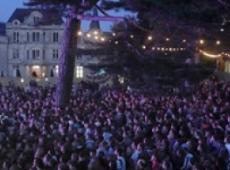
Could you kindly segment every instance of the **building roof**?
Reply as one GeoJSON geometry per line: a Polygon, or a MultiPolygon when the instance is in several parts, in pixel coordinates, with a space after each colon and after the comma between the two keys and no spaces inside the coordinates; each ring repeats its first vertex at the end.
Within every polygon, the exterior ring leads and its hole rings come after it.
{"type": "Polygon", "coordinates": [[[5,23],[1,23],[0,21],[0,35],[5,35],[5,23]]]}
{"type": "Polygon", "coordinates": [[[42,9],[36,8],[38,9],[32,8],[17,8],[13,13],[9,19],[8,22],[11,22],[17,19],[18,20],[23,23],[26,18],[33,12],[35,11],[39,11],[44,16],[40,22],[37,24],[41,25],[56,24],[58,25],[63,23],[62,16],[60,12],[58,10],[54,9],[42,9]]]}
{"type": "MultiPolygon", "coordinates": [[[[93,21],[95,20],[91,21],[90,25],[89,30],[100,30],[100,22],[98,21],[93,21]]],[[[93,16],[98,16],[98,12],[96,7],[94,7],[93,10],[93,16]]]]}

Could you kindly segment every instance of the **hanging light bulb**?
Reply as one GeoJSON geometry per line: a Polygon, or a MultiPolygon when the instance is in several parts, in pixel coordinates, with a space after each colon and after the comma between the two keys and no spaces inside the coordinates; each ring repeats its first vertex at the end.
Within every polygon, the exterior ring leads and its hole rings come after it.
{"type": "Polygon", "coordinates": [[[202,46],[205,42],[202,38],[199,42],[202,46]]]}
{"type": "Polygon", "coordinates": [[[22,83],[24,83],[25,81],[22,77],[20,81],[22,83]]]}
{"type": "Polygon", "coordinates": [[[92,32],[95,34],[93,35],[98,35],[100,33],[97,31],[92,32]]]}
{"type": "Polygon", "coordinates": [[[166,41],[169,42],[170,40],[170,38],[166,38],[166,41]]]}
{"type": "Polygon", "coordinates": [[[133,39],[134,37],[134,35],[130,35],[130,38],[133,39]]]}
{"type": "Polygon", "coordinates": [[[216,45],[220,45],[221,43],[218,39],[216,42],[216,45]]]}
{"type": "Polygon", "coordinates": [[[117,41],[115,41],[115,43],[117,46],[119,42],[117,41]]]}
{"type": "Polygon", "coordinates": [[[184,40],[181,42],[186,43],[187,42],[186,39],[182,39],[184,40]]]}
{"type": "Polygon", "coordinates": [[[101,41],[104,42],[105,40],[105,38],[103,37],[101,37],[101,41]]]}
{"type": "Polygon", "coordinates": [[[82,31],[78,31],[77,35],[78,33],[78,36],[82,36],[83,35],[82,31]]]}
{"type": "Polygon", "coordinates": [[[144,45],[142,45],[142,49],[144,49],[145,51],[146,47],[145,45],[144,45]]]}
{"type": "Polygon", "coordinates": [[[98,36],[94,36],[94,39],[97,40],[98,40],[99,37],[98,36]]]}
{"type": "Polygon", "coordinates": [[[114,33],[113,31],[112,36],[114,36],[115,38],[116,34],[115,31],[114,33]]]}
{"type": "Polygon", "coordinates": [[[151,41],[152,41],[153,37],[152,36],[148,36],[148,40],[151,41]]]}
{"type": "Polygon", "coordinates": [[[90,38],[91,36],[91,34],[89,33],[87,33],[87,38],[90,38]]]}

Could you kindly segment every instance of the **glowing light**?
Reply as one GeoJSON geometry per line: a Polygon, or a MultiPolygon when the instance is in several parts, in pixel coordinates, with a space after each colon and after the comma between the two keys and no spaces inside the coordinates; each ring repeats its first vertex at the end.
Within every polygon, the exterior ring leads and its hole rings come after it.
{"type": "Polygon", "coordinates": [[[155,49],[155,47],[152,47],[153,52],[155,49]]]}
{"type": "Polygon", "coordinates": [[[154,38],[152,36],[148,36],[148,40],[150,41],[154,38]]]}
{"type": "Polygon", "coordinates": [[[212,58],[218,58],[222,56],[221,54],[211,54],[202,50],[200,50],[200,53],[207,57],[212,58]]]}
{"type": "Polygon", "coordinates": [[[161,48],[159,47],[157,47],[158,52],[161,48]]]}
{"type": "Polygon", "coordinates": [[[172,48],[169,48],[169,51],[172,51],[172,48]]]}
{"type": "Polygon", "coordinates": [[[224,28],[221,28],[220,31],[223,32],[224,32],[224,28]]]}
{"type": "Polygon", "coordinates": [[[43,72],[42,75],[42,77],[45,77],[45,72],[43,72]]]}
{"type": "Polygon", "coordinates": [[[133,39],[134,37],[134,35],[130,35],[130,38],[133,39]]]}
{"type": "Polygon", "coordinates": [[[39,65],[36,65],[32,66],[32,69],[40,69],[40,66],[39,65]]]}
{"type": "Polygon", "coordinates": [[[98,36],[94,36],[94,39],[97,40],[100,38],[98,36]]]}
{"type": "Polygon", "coordinates": [[[165,48],[161,48],[161,51],[165,51],[165,48]]]}
{"type": "Polygon", "coordinates": [[[166,38],[166,41],[169,42],[170,40],[170,38],[166,38]]]}
{"type": "Polygon", "coordinates": [[[113,32],[112,35],[113,36],[115,37],[116,35],[117,34],[113,32]]]}
{"type": "Polygon", "coordinates": [[[202,46],[205,42],[202,38],[199,42],[202,46]]]}
{"type": "Polygon", "coordinates": [[[216,45],[220,45],[221,43],[218,39],[216,42],[216,45]]]}
{"type": "Polygon", "coordinates": [[[94,31],[94,35],[98,35],[100,33],[98,31],[94,31]]]}
{"type": "Polygon", "coordinates": [[[50,80],[46,77],[45,80],[46,82],[50,80]]]}
{"type": "Polygon", "coordinates": [[[88,32],[86,36],[88,37],[86,38],[91,38],[91,34],[89,33],[88,32]]]}
{"type": "Polygon", "coordinates": [[[181,42],[186,43],[188,41],[185,39],[181,42]]]}
{"type": "Polygon", "coordinates": [[[117,41],[115,41],[115,43],[117,46],[119,42],[117,41]]]}
{"type": "Polygon", "coordinates": [[[101,37],[101,41],[104,42],[105,40],[105,38],[103,37],[101,37]]]}
{"type": "Polygon", "coordinates": [[[59,72],[59,66],[57,64],[55,67],[55,73],[58,74],[59,72]]]}
{"type": "Polygon", "coordinates": [[[25,81],[22,77],[20,80],[21,83],[24,83],[25,81]]]}
{"type": "Polygon", "coordinates": [[[78,36],[82,36],[83,35],[82,31],[78,31],[77,35],[78,33],[78,36]]]}
{"type": "Polygon", "coordinates": [[[146,46],[144,45],[142,45],[142,49],[146,49],[146,46]]]}

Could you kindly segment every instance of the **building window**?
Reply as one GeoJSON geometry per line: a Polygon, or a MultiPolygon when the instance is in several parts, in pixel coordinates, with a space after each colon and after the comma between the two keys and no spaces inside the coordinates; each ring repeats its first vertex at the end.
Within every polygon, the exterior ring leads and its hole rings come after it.
{"type": "Polygon", "coordinates": [[[30,58],[30,52],[31,51],[27,50],[27,60],[31,59],[30,58]]]}
{"type": "Polygon", "coordinates": [[[13,69],[13,76],[16,77],[21,77],[21,73],[19,67],[20,66],[15,66],[14,64],[13,69]]]}
{"type": "Polygon", "coordinates": [[[40,40],[40,33],[38,32],[33,32],[32,37],[32,41],[35,42],[39,42],[40,40]]]}
{"type": "Polygon", "coordinates": [[[58,59],[59,55],[58,53],[58,49],[53,49],[53,59],[58,59]]]}
{"type": "Polygon", "coordinates": [[[18,43],[19,43],[19,32],[13,32],[13,42],[18,43]]]}
{"type": "Polygon", "coordinates": [[[53,42],[58,42],[59,40],[59,36],[58,32],[54,32],[53,35],[53,42]]]}
{"type": "Polygon", "coordinates": [[[4,76],[4,71],[1,71],[0,77],[3,78],[4,76]]]}
{"type": "Polygon", "coordinates": [[[83,78],[83,66],[76,66],[76,78],[83,78]]]}
{"type": "Polygon", "coordinates": [[[43,54],[42,55],[44,60],[45,58],[45,49],[43,49],[43,54]]]}
{"type": "Polygon", "coordinates": [[[27,34],[27,42],[30,42],[30,36],[28,31],[27,34]]]}
{"type": "Polygon", "coordinates": [[[32,50],[32,59],[35,60],[39,60],[40,56],[40,51],[36,49],[37,50],[32,50]]]}
{"type": "Polygon", "coordinates": [[[12,56],[13,59],[19,59],[19,49],[13,49],[12,56]]]}
{"type": "Polygon", "coordinates": [[[43,32],[43,40],[45,43],[46,39],[46,34],[47,33],[43,32]]]}

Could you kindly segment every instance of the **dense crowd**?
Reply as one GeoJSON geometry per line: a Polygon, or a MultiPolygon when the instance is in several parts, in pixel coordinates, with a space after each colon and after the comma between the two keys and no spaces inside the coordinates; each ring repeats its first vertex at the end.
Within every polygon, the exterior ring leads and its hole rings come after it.
{"type": "Polygon", "coordinates": [[[64,108],[55,107],[54,96],[54,88],[49,87],[29,86],[22,88],[16,87],[12,85],[0,88],[0,170],[7,170],[128,170],[224,170],[229,168],[230,148],[230,84],[212,78],[201,83],[196,89],[195,93],[185,97],[182,91],[172,94],[159,95],[151,93],[147,94],[123,89],[103,89],[99,91],[88,88],[74,88],[71,99],[68,106],[64,108]]]}

